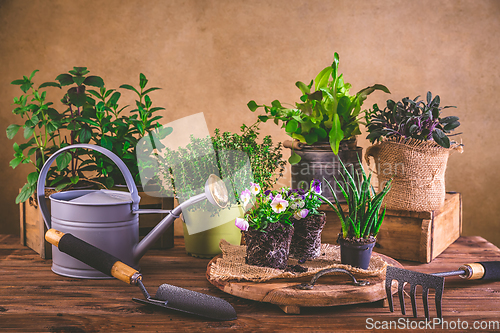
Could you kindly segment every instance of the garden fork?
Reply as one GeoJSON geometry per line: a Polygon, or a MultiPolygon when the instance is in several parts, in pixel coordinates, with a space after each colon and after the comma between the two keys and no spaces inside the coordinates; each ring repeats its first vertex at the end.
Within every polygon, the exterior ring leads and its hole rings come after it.
{"type": "Polygon", "coordinates": [[[417,284],[422,286],[422,294],[425,316],[429,320],[428,294],[430,288],[435,289],[435,300],[437,317],[442,318],[442,299],[444,288],[445,277],[458,275],[462,278],[470,280],[480,279],[485,280],[500,280],[500,261],[495,261],[491,262],[482,262],[466,264],[462,265],[458,270],[448,272],[429,274],[411,271],[390,266],[387,267],[385,285],[390,311],[394,312],[392,293],[392,280],[398,281],[398,293],[402,315],[406,314],[404,299],[404,292],[403,288],[406,283],[410,283],[410,297],[414,317],[417,317],[416,297],[415,296],[417,284]]]}

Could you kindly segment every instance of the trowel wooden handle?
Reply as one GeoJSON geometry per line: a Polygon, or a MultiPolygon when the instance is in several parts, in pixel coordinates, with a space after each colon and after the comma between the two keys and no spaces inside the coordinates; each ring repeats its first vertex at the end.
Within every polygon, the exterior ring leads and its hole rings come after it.
{"type": "Polygon", "coordinates": [[[137,284],[137,280],[141,280],[142,276],[138,271],[122,262],[118,258],[70,234],[66,234],[54,229],[49,229],[45,235],[45,239],[50,243],[56,246],[60,251],[69,255],[79,260],[92,267],[109,276],[112,276],[122,281],[133,285],[137,284]]]}
{"type": "Polygon", "coordinates": [[[460,267],[460,268],[470,273],[463,278],[475,280],[475,279],[490,280],[500,280],[500,261],[493,261],[489,262],[481,262],[465,264],[460,267]]]}

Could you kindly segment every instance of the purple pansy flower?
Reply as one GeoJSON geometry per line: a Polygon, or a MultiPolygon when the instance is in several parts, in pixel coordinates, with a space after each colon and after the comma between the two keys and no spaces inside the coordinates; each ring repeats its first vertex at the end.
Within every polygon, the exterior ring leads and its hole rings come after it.
{"type": "Polygon", "coordinates": [[[321,194],[322,193],[321,186],[321,181],[316,179],[312,181],[311,187],[313,191],[317,194],[321,194]]]}

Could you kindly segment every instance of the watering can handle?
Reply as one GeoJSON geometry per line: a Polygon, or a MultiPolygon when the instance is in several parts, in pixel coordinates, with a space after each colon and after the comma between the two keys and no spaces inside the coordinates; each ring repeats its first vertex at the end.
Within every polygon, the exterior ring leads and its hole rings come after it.
{"type": "Polygon", "coordinates": [[[43,218],[48,229],[51,229],[51,218],[47,206],[45,198],[45,181],[50,167],[55,159],[62,153],[68,150],[78,148],[84,148],[97,151],[103,154],[112,160],[116,164],[123,175],[132,198],[132,211],[137,211],[139,208],[139,203],[140,199],[137,188],[130,172],[123,161],[115,154],[107,149],[100,146],[89,144],[73,144],[75,145],[70,145],[63,148],[54,153],[45,163],[42,168],[40,173],[37,185],[37,194],[38,202],[43,218]]]}

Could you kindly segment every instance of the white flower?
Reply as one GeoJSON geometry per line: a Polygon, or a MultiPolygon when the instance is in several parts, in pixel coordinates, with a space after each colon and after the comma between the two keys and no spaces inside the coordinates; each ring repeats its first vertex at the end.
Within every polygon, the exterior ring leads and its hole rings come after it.
{"type": "Polygon", "coordinates": [[[302,208],[306,205],[305,204],[304,200],[299,199],[299,200],[296,201],[297,205],[297,207],[301,209],[302,208]]]}
{"type": "Polygon", "coordinates": [[[271,203],[271,206],[274,212],[276,213],[280,213],[284,211],[285,211],[288,206],[288,202],[287,201],[282,199],[280,195],[278,193],[271,203]]]}
{"type": "Polygon", "coordinates": [[[241,218],[236,218],[235,221],[235,226],[244,231],[247,231],[249,227],[249,224],[245,219],[241,218]]]}
{"type": "Polygon", "coordinates": [[[294,203],[293,201],[290,205],[290,207],[292,210],[296,210],[298,208],[297,203],[295,200],[294,203]]]}
{"type": "Polygon", "coordinates": [[[251,199],[251,194],[250,190],[246,189],[245,190],[241,192],[240,196],[240,200],[241,200],[243,206],[247,206],[251,199]]]}
{"type": "Polygon", "coordinates": [[[250,190],[252,194],[257,195],[259,193],[260,193],[261,188],[259,184],[257,183],[250,183],[251,185],[250,190]]]}

